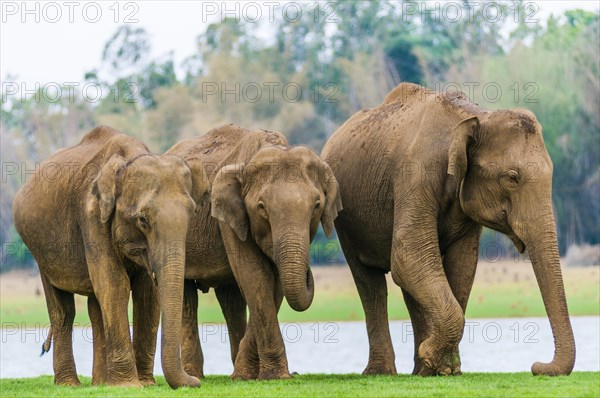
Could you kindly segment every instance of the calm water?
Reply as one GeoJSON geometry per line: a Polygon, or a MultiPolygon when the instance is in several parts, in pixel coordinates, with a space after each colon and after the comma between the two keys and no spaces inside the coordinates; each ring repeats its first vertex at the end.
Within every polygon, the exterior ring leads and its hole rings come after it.
{"type": "MultiPolygon", "coordinates": [[[[546,318],[519,318],[515,319],[486,319],[468,320],[461,346],[462,372],[505,372],[528,371],[534,361],[550,361],[553,355],[553,340],[549,323],[546,318]]],[[[366,364],[368,356],[368,341],[364,322],[317,322],[313,323],[291,323],[281,324],[287,351],[290,371],[301,373],[360,373],[366,364]]],[[[47,334],[47,328],[23,327],[5,323],[1,333],[0,352],[0,378],[31,377],[53,373],[52,364],[52,351],[43,357],[39,357],[41,345],[47,334]]],[[[577,345],[576,371],[600,371],[600,317],[573,317],[572,321],[577,345]]],[[[233,369],[230,359],[227,331],[224,325],[214,324],[204,324],[201,328],[201,338],[205,359],[205,374],[230,374],[233,369]]],[[[406,321],[394,321],[390,323],[396,355],[397,372],[408,373],[412,372],[413,343],[410,323],[406,321]]],[[[91,375],[92,361],[92,335],[90,327],[83,326],[74,329],[74,352],[78,374],[91,375]]],[[[162,374],[159,359],[155,365],[155,374],[162,374]]]]}

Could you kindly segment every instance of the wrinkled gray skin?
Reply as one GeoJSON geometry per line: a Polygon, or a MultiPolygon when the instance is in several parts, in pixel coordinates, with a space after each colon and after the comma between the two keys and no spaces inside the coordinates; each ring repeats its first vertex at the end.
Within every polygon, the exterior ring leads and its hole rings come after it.
{"type": "Polygon", "coordinates": [[[415,366],[413,374],[460,374],[458,345],[463,333],[465,311],[477,264],[479,238],[482,225],[507,234],[521,252],[528,250],[555,338],[555,355],[550,363],[535,363],[532,367],[533,374],[564,375],[572,371],[575,359],[575,344],[568,313],[560,267],[551,195],[552,163],[544,146],[541,127],[533,114],[525,110],[488,111],[472,103],[461,93],[439,95],[420,86],[404,83],[395,88],[378,107],[358,112],[335,132],[324,147],[322,157],[331,167],[338,181],[345,208],[336,221],[336,228],[364,307],[370,346],[369,361],[364,374],[392,374],[396,372],[387,316],[387,288],[384,274],[391,271],[394,280],[402,289],[415,331],[415,366]]]}
{"type": "MultiPolygon", "coordinates": [[[[200,161],[211,184],[211,206],[205,206],[191,222],[187,241],[184,325],[183,357],[185,369],[198,376],[202,376],[202,356],[197,334],[197,291],[193,279],[204,289],[214,287],[231,334],[232,359],[234,363],[233,379],[273,379],[290,377],[284,345],[277,319],[277,313],[284,296],[293,309],[303,312],[311,305],[314,292],[314,283],[309,264],[309,247],[320,221],[327,236],[332,233],[334,220],[341,208],[337,183],[330,169],[312,150],[302,147],[290,148],[283,134],[261,130],[251,131],[235,125],[225,125],[197,138],[181,141],[166,153],[179,156],[187,161],[200,161]],[[247,327],[245,300],[249,309],[249,319],[247,327]]],[[[195,162],[191,172],[202,172],[195,162]]]]}
{"type": "Polygon", "coordinates": [[[182,304],[185,248],[188,220],[194,214],[195,208],[208,200],[208,185],[200,170],[192,174],[187,163],[176,156],[150,154],[145,145],[108,127],[98,127],[86,135],[78,145],[61,150],[48,159],[17,193],[13,206],[15,225],[21,237],[38,262],[45,293],[54,343],[54,360],[55,384],[78,385],[72,347],[72,327],[75,314],[74,293],[88,296],[88,307],[92,323],[94,344],[93,383],[132,386],[155,383],[152,375],[158,324],[162,307],[162,368],[171,387],[199,385],[199,380],[182,371],[180,356],[180,320],[182,304]],[[133,346],[131,342],[127,310],[130,292],[133,296],[134,327],[133,346]]]}

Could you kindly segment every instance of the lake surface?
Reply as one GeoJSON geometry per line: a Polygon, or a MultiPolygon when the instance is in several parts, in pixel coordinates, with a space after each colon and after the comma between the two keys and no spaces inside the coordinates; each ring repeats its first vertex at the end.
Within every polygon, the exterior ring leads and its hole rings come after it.
{"type": "MultiPolygon", "coordinates": [[[[460,346],[463,372],[509,372],[528,371],[535,361],[551,361],[554,351],[552,334],[547,318],[516,318],[512,319],[485,319],[467,320],[464,336],[460,346]]],[[[368,343],[365,322],[350,322],[285,323],[281,325],[291,372],[306,373],[360,373],[366,365],[368,357],[368,343]]],[[[41,345],[47,335],[47,326],[29,327],[4,323],[1,331],[0,354],[0,378],[26,377],[53,374],[52,361],[52,350],[40,358],[41,345]]],[[[600,371],[600,317],[573,317],[572,321],[577,347],[575,371],[600,371]]],[[[230,374],[232,369],[226,325],[216,324],[203,324],[200,333],[205,360],[205,374],[230,374]]],[[[411,373],[413,365],[413,343],[412,328],[409,321],[390,321],[393,344],[396,355],[396,365],[399,373],[411,373]]],[[[74,352],[78,375],[91,375],[93,346],[91,326],[83,325],[74,329],[74,352]]],[[[160,344],[158,344],[154,374],[162,374],[160,363],[160,344]]]]}

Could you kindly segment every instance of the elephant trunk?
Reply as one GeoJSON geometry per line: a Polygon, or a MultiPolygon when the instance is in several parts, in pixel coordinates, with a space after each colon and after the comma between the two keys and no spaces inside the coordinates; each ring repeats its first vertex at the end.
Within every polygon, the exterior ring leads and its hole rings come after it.
{"type": "Polygon", "coordinates": [[[273,239],[274,243],[273,254],[273,259],[278,269],[282,285],[284,295],[290,307],[297,311],[304,311],[310,307],[314,296],[314,281],[312,273],[310,269],[309,257],[310,245],[308,227],[305,232],[298,228],[288,228],[283,231],[274,230],[273,239]]]}
{"type": "Polygon", "coordinates": [[[162,368],[167,382],[173,389],[184,386],[199,387],[200,383],[199,379],[186,373],[183,369],[181,361],[181,333],[184,279],[185,256],[185,240],[175,243],[169,241],[169,248],[159,249],[157,254],[154,268],[156,273],[161,311],[161,354],[162,368]]]}
{"type": "Polygon", "coordinates": [[[536,232],[529,231],[526,225],[523,235],[533,267],[553,333],[555,344],[555,351],[553,360],[549,363],[535,362],[531,368],[533,375],[569,375],[573,369],[575,360],[575,343],[567,306],[560,264],[556,231],[552,207],[550,205],[536,221],[536,225],[532,225],[536,232]]]}

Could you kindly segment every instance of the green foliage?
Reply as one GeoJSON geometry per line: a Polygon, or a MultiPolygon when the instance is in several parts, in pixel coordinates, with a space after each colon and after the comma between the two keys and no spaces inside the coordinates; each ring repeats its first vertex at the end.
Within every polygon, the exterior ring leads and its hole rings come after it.
{"type": "Polygon", "coordinates": [[[150,50],[150,44],[148,34],[144,29],[139,27],[135,28],[129,25],[123,25],[118,28],[113,36],[109,39],[104,48],[102,56],[102,60],[107,63],[115,70],[130,66],[135,65],[142,61],[148,54],[150,50]]]}
{"type": "Polygon", "coordinates": [[[2,258],[0,262],[0,273],[15,268],[34,267],[34,260],[31,254],[16,230],[13,223],[8,230],[6,241],[0,241],[2,248],[1,254],[2,258]]]}
{"type": "MultiPolygon", "coordinates": [[[[264,41],[255,25],[231,19],[209,25],[196,41],[197,49],[184,62],[185,77],[178,79],[172,53],[158,59],[150,58],[150,37],[142,27],[120,26],[104,47],[101,66],[85,74],[85,82],[99,84],[103,97],[91,100],[76,88],[71,100],[52,101],[44,90],[26,99],[15,97],[1,99],[2,159],[33,164],[46,158],[58,148],[74,144],[95,125],[106,124],[142,139],[153,151],[163,151],[179,140],[200,135],[221,124],[232,122],[253,128],[266,128],[284,132],[291,144],[305,144],[319,151],[331,133],[358,109],[376,106],[399,81],[411,81],[435,88],[436,84],[479,82],[473,100],[488,108],[526,107],[534,112],[543,127],[546,145],[554,164],[554,197],[561,254],[573,243],[598,243],[600,239],[600,130],[598,14],[575,9],[549,18],[546,24],[525,22],[527,3],[521,0],[514,4],[521,14],[515,26],[508,4],[500,3],[502,17],[493,21],[483,19],[483,4],[464,2],[460,20],[436,17],[439,13],[409,13],[401,2],[337,2],[334,14],[329,3],[319,3],[317,12],[313,4],[302,3],[304,17],[295,22],[276,19],[270,26],[272,37],[264,41]],[[503,90],[500,100],[491,102],[481,97],[481,87],[495,81],[503,90]]],[[[10,209],[15,191],[23,181],[12,179],[0,199],[0,239],[6,241],[11,220],[10,209]]]]}
{"type": "Polygon", "coordinates": [[[184,397],[200,395],[214,397],[255,397],[259,396],[322,397],[326,396],[345,397],[367,396],[388,397],[439,397],[458,396],[481,397],[562,397],[566,396],[589,397],[597,397],[600,386],[600,372],[575,372],[569,376],[552,377],[544,376],[533,376],[527,372],[520,373],[467,373],[457,377],[424,377],[406,375],[386,376],[364,376],[356,374],[340,375],[314,374],[298,375],[289,380],[257,381],[231,381],[228,376],[206,376],[199,390],[187,388],[171,390],[162,376],[155,377],[158,385],[141,389],[103,386],[91,386],[91,377],[81,377],[82,387],[58,387],[53,385],[52,377],[48,376],[26,379],[0,379],[0,390],[4,397],[46,397],[50,395],[57,397],[115,396],[124,397],[150,397],[161,396],[184,397]]]}

